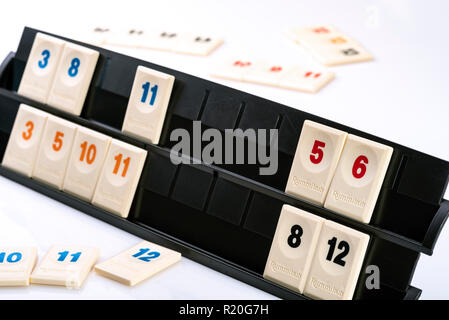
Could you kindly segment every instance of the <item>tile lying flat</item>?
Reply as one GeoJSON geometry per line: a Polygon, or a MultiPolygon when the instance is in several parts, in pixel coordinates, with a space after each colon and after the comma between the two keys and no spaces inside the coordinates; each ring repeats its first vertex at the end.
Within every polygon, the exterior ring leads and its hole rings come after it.
{"type": "Polygon", "coordinates": [[[204,56],[208,55],[223,43],[223,39],[219,37],[188,32],[177,32],[165,30],[146,30],[138,28],[130,28],[128,29],[113,33],[105,40],[105,44],[128,47],[160,50],[192,55],[204,56]]]}
{"type": "Polygon", "coordinates": [[[291,29],[287,31],[287,36],[294,41],[300,44],[310,51],[313,57],[323,64],[329,66],[339,65],[358,62],[369,61],[374,57],[355,40],[348,36],[338,31],[335,27],[328,25],[324,25],[322,26],[304,27],[291,29]]]}
{"type": "Polygon", "coordinates": [[[34,267],[37,260],[37,247],[8,247],[6,248],[0,248],[0,287],[5,286],[28,286],[30,282],[30,275],[34,267]]]}
{"type": "Polygon", "coordinates": [[[229,60],[215,66],[211,73],[212,76],[228,80],[241,81],[277,87],[311,93],[317,92],[334,79],[334,73],[326,70],[319,70],[312,68],[297,66],[287,66],[267,62],[239,59],[229,60]]]}
{"type": "Polygon", "coordinates": [[[110,28],[106,27],[95,27],[90,30],[90,32],[86,32],[84,35],[82,40],[83,40],[88,43],[97,46],[101,46],[105,45],[108,41],[109,39],[114,33],[110,28]]]}
{"type": "Polygon", "coordinates": [[[129,249],[107,260],[100,263],[95,266],[95,271],[101,275],[130,286],[133,286],[149,278],[178,262],[181,258],[181,254],[172,250],[163,247],[147,241],[143,241],[129,249]]]}
{"type": "Polygon", "coordinates": [[[178,32],[167,30],[153,30],[146,33],[148,37],[146,42],[142,46],[142,47],[159,50],[166,51],[172,51],[177,44],[180,40],[180,33],[178,32]]]}
{"type": "Polygon", "coordinates": [[[278,64],[274,64],[267,62],[257,62],[253,68],[248,69],[248,72],[244,73],[243,77],[243,81],[248,82],[266,85],[274,86],[278,86],[279,83],[282,77],[286,75],[291,69],[283,65],[278,64]]]}
{"type": "Polygon", "coordinates": [[[174,52],[194,55],[205,56],[209,55],[213,51],[217,48],[223,43],[223,39],[219,37],[215,37],[202,35],[193,33],[182,33],[179,40],[172,49],[174,52]]]}
{"type": "Polygon", "coordinates": [[[224,79],[240,81],[243,81],[244,77],[250,70],[254,70],[257,66],[255,61],[244,59],[232,59],[225,61],[214,66],[211,73],[212,76],[224,79]]]}
{"type": "Polygon", "coordinates": [[[58,286],[64,286],[77,289],[81,287],[99,256],[99,250],[95,248],[72,246],[58,246],[52,246],[43,259],[33,272],[31,276],[31,283],[58,286]]]}
{"type": "Polygon", "coordinates": [[[332,66],[345,64],[359,62],[369,61],[373,60],[373,56],[365,49],[359,45],[350,43],[350,44],[335,46],[330,46],[314,47],[312,54],[313,54],[315,58],[323,64],[328,66],[332,66]]]}
{"type": "Polygon", "coordinates": [[[299,43],[305,39],[312,38],[317,39],[336,34],[339,34],[339,32],[334,26],[330,25],[316,25],[318,26],[299,27],[288,29],[286,33],[287,37],[296,42],[299,43]]]}
{"type": "Polygon", "coordinates": [[[334,79],[334,73],[330,71],[322,70],[314,70],[309,68],[299,67],[295,67],[287,71],[286,74],[279,79],[278,86],[283,88],[305,92],[312,93],[316,93],[334,79]]]}
{"type": "Polygon", "coordinates": [[[140,48],[144,47],[151,39],[147,31],[135,28],[130,28],[128,29],[121,30],[113,33],[105,40],[105,44],[110,45],[122,46],[125,47],[140,48]]]}

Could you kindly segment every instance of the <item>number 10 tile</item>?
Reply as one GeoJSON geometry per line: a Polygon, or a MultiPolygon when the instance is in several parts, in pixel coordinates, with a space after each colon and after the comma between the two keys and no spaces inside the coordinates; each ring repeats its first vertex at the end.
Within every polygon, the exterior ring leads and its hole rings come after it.
{"type": "Polygon", "coordinates": [[[30,276],[32,269],[33,269],[37,259],[37,247],[9,247],[7,248],[0,248],[0,287],[5,286],[28,286],[30,282],[30,276]]]}

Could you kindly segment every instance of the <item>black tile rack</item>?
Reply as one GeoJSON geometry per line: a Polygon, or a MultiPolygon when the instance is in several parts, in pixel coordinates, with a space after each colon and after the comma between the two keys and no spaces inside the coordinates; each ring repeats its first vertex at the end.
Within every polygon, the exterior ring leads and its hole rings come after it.
{"type": "MultiPolygon", "coordinates": [[[[449,201],[442,199],[449,180],[449,163],[442,160],[349,127],[262,98],[161,66],[52,34],[50,35],[97,50],[100,56],[81,115],[76,116],[18,95],[17,91],[36,32],[43,32],[25,27],[16,53],[10,53],[0,66],[0,160],[4,153],[19,105],[24,103],[147,150],[148,156],[128,218],[124,219],[94,206],[82,200],[0,166],[1,175],[97,218],[141,237],[181,252],[184,256],[280,297],[290,299],[309,299],[304,296],[264,279],[262,275],[282,205],[289,204],[371,235],[371,239],[353,299],[418,299],[422,291],[410,285],[421,252],[430,256],[449,213],[449,201]],[[326,209],[288,195],[284,191],[303,122],[308,119],[391,146],[394,151],[370,224],[364,224],[342,216],[326,209]],[[170,150],[174,143],[169,140],[170,132],[181,127],[191,132],[193,121],[201,121],[203,131],[208,128],[227,129],[279,129],[279,167],[276,175],[262,176],[257,173],[262,164],[209,165],[204,163],[174,165],[170,159],[170,150]],[[136,69],[140,65],[170,74],[176,77],[159,146],[148,144],[120,132],[136,69]],[[381,273],[381,288],[377,290],[366,290],[364,269],[371,264],[379,266],[381,273]]],[[[245,144],[259,143],[246,139],[245,144]]],[[[193,155],[183,154],[189,158],[193,155]]]]}

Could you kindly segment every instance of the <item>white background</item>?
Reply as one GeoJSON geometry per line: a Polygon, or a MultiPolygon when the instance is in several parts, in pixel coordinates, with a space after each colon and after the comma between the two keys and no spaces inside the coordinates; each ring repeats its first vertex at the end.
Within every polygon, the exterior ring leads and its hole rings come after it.
{"type": "MultiPolygon", "coordinates": [[[[320,24],[332,24],[357,40],[374,55],[375,61],[331,68],[336,74],[336,79],[316,95],[280,89],[213,79],[218,82],[336,121],[444,159],[449,161],[449,110],[449,62],[449,48],[447,40],[449,1],[280,1],[134,1],[15,1],[2,1],[0,25],[0,57],[4,57],[10,51],[15,51],[24,25],[71,37],[79,36],[87,28],[99,26],[113,28],[162,28],[168,31],[198,31],[203,34],[222,35],[226,43],[209,57],[195,57],[149,50],[109,48],[159,64],[209,79],[208,71],[213,64],[232,57],[258,59],[295,65],[319,65],[308,56],[307,52],[287,39],[283,33],[287,28],[320,24]]],[[[5,179],[0,177],[0,245],[32,243],[38,246],[41,257],[52,244],[75,244],[96,246],[101,249],[101,261],[135,244],[140,239],[5,179]]],[[[184,258],[179,264],[134,288],[126,287],[92,273],[80,291],[41,286],[13,289],[0,289],[0,300],[9,298],[70,299],[128,298],[163,299],[191,298],[254,299],[274,297],[184,258]]],[[[421,256],[412,284],[424,290],[422,298],[448,298],[449,278],[446,273],[449,268],[449,227],[445,227],[440,237],[432,257],[421,256]]]]}

